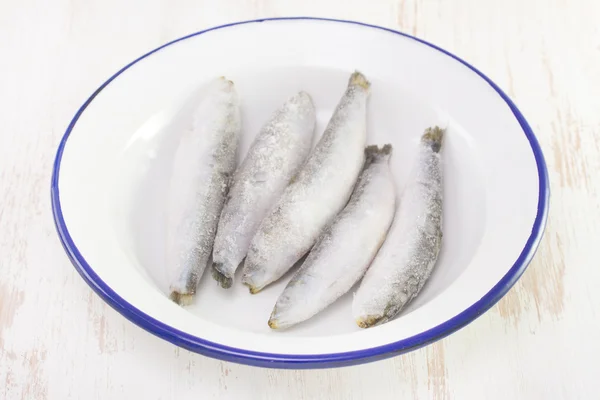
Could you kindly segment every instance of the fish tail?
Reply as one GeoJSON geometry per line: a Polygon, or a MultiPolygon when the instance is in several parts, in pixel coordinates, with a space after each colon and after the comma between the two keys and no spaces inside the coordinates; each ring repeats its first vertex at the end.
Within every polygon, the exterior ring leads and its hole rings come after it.
{"type": "Polygon", "coordinates": [[[440,150],[442,145],[443,139],[445,132],[445,130],[437,126],[431,127],[426,129],[422,137],[422,142],[427,144],[431,146],[432,150],[437,154],[440,150]]]}
{"type": "Polygon", "coordinates": [[[349,81],[349,85],[352,86],[359,86],[364,89],[367,90],[369,89],[371,84],[361,72],[357,71],[355,71],[351,76],[349,81]]]}
{"type": "Polygon", "coordinates": [[[194,294],[192,293],[182,293],[176,290],[173,290],[170,295],[169,298],[177,304],[181,306],[187,306],[192,304],[194,294]]]}
{"type": "Polygon", "coordinates": [[[364,151],[365,151],[365,167],[373,163],[378,162],[384,162],[388,161],[392,153],[393,148],[391,144],[386,144],[382,147],[375,145],[371,145],[366,147],[364,151]]]}
{"type": "Polygon", "coordinates": [[[223,264],[221,263],[213,263],[212,271],[212,275],[215,280],[219,283],[221,287],[227,289],[231,287],[233,282],[233,277],[231,277],[224,273],[222,268],[223,264]]]}

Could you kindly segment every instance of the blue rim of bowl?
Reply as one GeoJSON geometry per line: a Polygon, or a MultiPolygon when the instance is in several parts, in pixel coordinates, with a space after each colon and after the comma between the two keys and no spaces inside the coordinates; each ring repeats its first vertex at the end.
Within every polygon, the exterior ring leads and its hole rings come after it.
{"type": "Polygon", "coordinates": [[[476,68],[454,55],[430,43],[407,34],[383,27],[355,21],[310,17],[280,17],[243,21],[217,26],[179,38],[163,45],[143,55],[121,69],[100,86],[79,109],[70,123],[59,145],[54,163],[51,184],[51,196],[54,219],[57,231],[63,246],[70,260],[83,278],[101,298],[132,322],[153,334],[176,345],[204,355],[223,360],[263,367],[286,368],[327,368],[359,364],[387,358],[419,348],[436,341],[456,331],[473,321],[485,312],[507,293],[523,273],[535,254],[543,234],[548,216],[550,191],[547,168],[541,148],[532,130],[518,108],[498,86],[476,68]],[[448,320],[428,330],[408,338],[381,346],[348,352],[325,354],[301,355],[264,353],[235,348],[208,341],[173,328],[151,317],[133,306],[122,298],[104,282],[98,276],[80,253],[69,233],[62,214],[58,185],[61,159],[67,141],[76,123],[81,115],[98,94],[119,75],[136,63],[170,45],[211,31],[244,24],[288,20],[312,20],[316,21],[358,25],[383,31],[409,38],[439,51],[461,63],[478,75],[490,85],[506,103],[521,126],[530,144],[537,164],[539,181],[539,193],[537,213],[530,235],[522,252],[507,274],[483,297],[465,310],[448,320]]]}

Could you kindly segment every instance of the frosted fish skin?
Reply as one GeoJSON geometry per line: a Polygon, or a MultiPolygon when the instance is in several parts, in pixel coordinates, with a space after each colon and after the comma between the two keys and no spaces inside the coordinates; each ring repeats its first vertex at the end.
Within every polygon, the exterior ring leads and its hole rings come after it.
{"type": "Polygon", "coordinates": [[[279,200],[261,223],[257,232],[252,240],[244,265],[243,283],[249,287],[251,293],[256,293],[272,282],[278,279],[309,251],[323,229],[346,204],[362,168],[364,161],[364,149],[366,142],[367,102],[370,84],[361,73],[355,72],[350,78],[345,92],[337,106],[321,138],[303,166],[287,188],[279,200]]]}
{"type": "Polygon", "coordinates": [[[442,242],[442,208],[443,174],[441,153],[444,131],[436,126],[426,130],[421,139],[417,158],[408,182],[400,199],[394,222],[388,234],[387,239],[372,264],[367,271],[353,300],[353,315],[359,327],[366,328],[386,322],[393,318],[409,303],[417,296],[429,277],[437,261],[442,242]]]}
{"type": "Polygon", "coordinates": [[[236,269],[246,255],[252,239],[264,217],[279,198],[292,178],[305,161],[312,147],[315,124],[315,108],[311,98],[306,92],[299,92],[279,108],[261,129],[244,160],[235,173],[232,185],[220,219],[213,251],[213,276],[225,289],[231,286],[236,269]]]}
{"type": "Polygon", "coordinates": [[[308,319],[324,309],[348,291],[362,277],[383,243],[394,216],[396,205],[396,192],[389,164],[391,145],[386,145],[381,149],[376,146],[370,146],[365,150],[366,158],[365,165],[348,204],[323,232],[303,264],[294,276],[278,299],[268,323],[272,329],[283,329],[308,319]]]}
{"type": "Polygon", "coordinates": [[[168,197],[167,236],[167,266],[175,276],[170,285],[170,299],[181,305],[187,305],[192,302],[197,286],[210,258],[218,222],[227,193],[230,180],[236,166],[236,156],[241,126],[239,102],[233,83],[223,78],[219,78],[209,84],[200,97],[189,128],[184,131],[176,152],[168,197]]]}

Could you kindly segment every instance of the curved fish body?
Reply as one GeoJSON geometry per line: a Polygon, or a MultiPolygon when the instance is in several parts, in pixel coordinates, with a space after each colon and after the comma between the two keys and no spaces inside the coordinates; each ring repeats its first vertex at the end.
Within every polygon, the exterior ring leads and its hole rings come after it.
{"type": "Polygon", "coordinates": [[[401,197],[395,219],[386,240],[372,264],[367,271],[353,300],[353,315],[359,327],[366,328],[386,322],[393,318],[412,300],[416,297],[429,277],[437,261],[442,241],[442,206],[443,176],[441,151],[444,131],[437,127],[427,129],[421,139],[417,159],[408,182],[401,197]]]}
{"type": "Polygon", "coordinates": [[[241,126],[239,102],[233,83],[223,78],[219,78],[209,84],[202,94],[188,128],[183,133],[176,152],[168,197],[167,228],[167,266],[175,275],[170,287],[170,299],[181,305],[190,304],[200,279],[209,261],[220,215],[225,201],[230,179],[236,167],[236,156],[241,126]]]}
{"type": "Polygon", "coordinates": [[[286,189],[281,197],[262,222],[250,245],[244,265],[243,283],[249,287],[251,293],[256,293],[272,282],[276,281],[296,263],[313,245],[323,229],[347,203],[364,163],[364,148],[366,143],[367,103],[370,84],[362,74],[355,72],[350,78],[346,91],[337,106],[321,138],[303,166],[286,189]]]}
{"type": "Polygon", "coordinates": [[[278,299],[268,323],[271,328],[276,329],[286,328],[310,318],[324,309],[348,291],[362,277],[383,243],[394,216],[396,200],[395,186],[389,164],[391,145],[387,145],[380,149],[375,146],[367,146],[365,166],[347,206],[323,232],[303,264],[294,276],[278,299]]]}
{"type": "Polygon", "coordinates": [[[315,124],[315,109],[311,97],[305,92],[301,92],[288,100],[282,107],[278,109],[260,131],[241,165],[235,173],[232,185],[220,219],[213,251],[213,277],[225,288],[230,287],[236,270],[246,255],[252,239],[264,217],[279,198],[292,178],[305,161],[312,147],[315,124]]]}

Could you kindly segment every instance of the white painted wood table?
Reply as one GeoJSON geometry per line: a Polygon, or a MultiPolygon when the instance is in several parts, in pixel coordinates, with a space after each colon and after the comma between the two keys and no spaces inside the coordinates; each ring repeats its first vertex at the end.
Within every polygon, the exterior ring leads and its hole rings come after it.
{"type": "Polygon", "coordinates": [[[296,2],[281,0],[91,1],[0,0],[0,399],[204,399],[208,398],[255,399],[360,399],[373,398],[460,399],[600,399],[600,56],[600,2],[593,0],[454,0],[307,0],[296,2]],[[495,307],[467,327],[441,341],[406,355],[367,365],[330,370],[298,371],[267,370],[217,361],[179,349],[138,328],[102,302],[80,278],[65,256],[55,233],[51,215],[49,185],[54,151],[74,112],[96,87],[125,63],[164,42],[207,27],[237,20],[286,15],[310,15],[359,20],[402,30],[439,45],[474,64],[506,90],[526,116],[545,150],[552,188],[550,217],[543,242],[535,259],[519,282],[495,307]]]}

